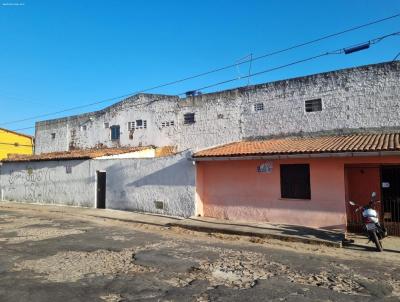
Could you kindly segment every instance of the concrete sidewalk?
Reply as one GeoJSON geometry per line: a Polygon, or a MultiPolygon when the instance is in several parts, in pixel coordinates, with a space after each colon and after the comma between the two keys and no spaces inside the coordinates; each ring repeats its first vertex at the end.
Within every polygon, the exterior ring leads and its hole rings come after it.
{"type": "Polygon", "coordinates": [[[240,223],[232,221],[201,217],[193,217],[178,221],[172,223],[171,226],[175,226],[196,231],[214,233],[220,233],[267,238],[277,239],[286,241],[299,242],[337,247],[341,247],[344,237],[344,233],[291,225],[284,225],[261,223],[240,223]]]}
{"type": "Polygon", "coordinates": [[[40,212],[47,211],[45,212],[64,214],[70,214],[80,216],[87,216],[107,219],[111,219],[126,222],[151,225],[163,227],[166,227],[175,222],[182,220],[182,218],[153,214],[149,214],[136,212],[106,209],[85,208],[68,206],[56,205],[35,204],[14,202],[0,202],[0,210],[30,210],[40,212]]]}
{"type": "Polygon", "coordinates": [[[45,212],[102,218],[134,223],[151,225],[163,227],[178,227],[200,232],[215,233],[219,233],[266,238],[272,238],[286,241],[299,242],[337,247],[341,247],[344,234],[342,233],[298,226],[261,223],[248,223],[200,217],[183,218],[127,211],[104,209],[85,208],[54,205],[30,204],[14,202],[0,202],[0,210],[30,210],[40,212],[45,212]]]}

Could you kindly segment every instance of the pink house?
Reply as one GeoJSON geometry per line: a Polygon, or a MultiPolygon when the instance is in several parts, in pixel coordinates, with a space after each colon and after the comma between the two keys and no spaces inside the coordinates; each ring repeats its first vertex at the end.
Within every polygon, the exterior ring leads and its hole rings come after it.
{"type": "Polygon", "coordinates": [[[360,218],[347,208],[348,200],[364,203],[368,203],[371,192],[375,191],[382,200],[380,212],[391,234],[400,235],[400,133],[382,133],[380,134],[362,134],[300,138],[291,138],[238,142],[209,149],[195,153],[193,157],[196,162],[196,215],[240,221],[250,221],[297,225],[320,228],[335,229],[357,228],[360,224],[360,218]]]}

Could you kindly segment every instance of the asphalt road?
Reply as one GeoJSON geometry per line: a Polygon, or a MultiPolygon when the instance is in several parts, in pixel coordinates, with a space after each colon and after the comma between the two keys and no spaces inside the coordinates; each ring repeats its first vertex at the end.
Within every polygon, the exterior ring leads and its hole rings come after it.
{"type": "Polygon", "coordinates": [[[61,301],[256,301],[400,301],[400,261],[380,259],[379,253],[366,250],[364,258],[360,252],[344,252],[334,248],[309,247],[304,249],[302,245],[287,246],[271,245],[267,242],[242,240],[234,236],[208,236],[192,232],[182,232],[160,227],[151,227],[69,214],[58,214],[25,210],[0,210],[0,301],[56,302],[61,301]]]}

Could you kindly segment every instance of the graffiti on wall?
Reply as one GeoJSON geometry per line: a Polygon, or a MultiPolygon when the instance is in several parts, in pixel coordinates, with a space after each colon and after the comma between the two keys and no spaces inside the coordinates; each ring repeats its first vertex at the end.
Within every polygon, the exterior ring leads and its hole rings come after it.
{"type": "Polygon", "coordinates": [[[53,180],[51,170],[47,168],[44,168],[36,170],[31,167],[26,167],[26,170],[10,171],[9,184],[9,192],[11,196],[19,196],[23,195],[23,200],[34,201],[49,201],[53,199],[55,195],[56,191],[55,184],[53,180]]]}

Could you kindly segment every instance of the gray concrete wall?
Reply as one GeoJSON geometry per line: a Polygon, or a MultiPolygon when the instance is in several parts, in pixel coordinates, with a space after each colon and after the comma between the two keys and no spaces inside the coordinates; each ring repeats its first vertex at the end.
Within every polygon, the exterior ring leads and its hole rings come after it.
{"type": "Polygon", "coordinates": [[[61,119],[40,122],[36,123],[36,153],[68,150],[70,148],[91,148],[99,146],[176,145],[179,151],[189,149],[195,151],[212,146],[249,138],[327,131],[338,133],[363,128],[400,128],[400,105],[399,101],[400,89],[400,62],[391,62],[342,70],[241,88],[180,99],[175,96],[149,95],[137,95],[100,111],[61,119]],[[305,113],[305,100],[322,98],[323,111],[318,112],[305,113]],[[121,125],[121,137],[119,141],[110,141],[110,129],[103,128],[106,121],[110,125],[121,125]],[[128,123],[138,119],[147,120],[147,129],[137,129],[129,138],[128,123]],[[188,125],[184,123],[184,113],[195,113],[196,123],[188,125]],[[254,107],[255,103],[263,103],[264,110],[255,112],[254,107]],[[162,127],[164,121],[174,121],[174,126],[162,127]],[[82,125],[86,125],[87,131],[82,130],[82,125]],[[56,137],[52,140],[51,133],[55,133],[56,137]]]}
{"type": "Polygon", "coordinates": [[[0,175],[0,188],[3,192],[3,199],[7,200],[80,206],[89,207],[95,207],[96,201],[96,170],[103,170],[107,172],[106,207],[111,209],[130,210],[147,212],[187,217],[194,214],[194,204],[193,200],[195,181],[194,177],[195,173],[193,163],[187,159],[188,152],[173,156],[144,159],[113,159],[78,161],[49,161],[25,163],[2,163],[0,175]],[[162,201],[163,209],[156,209],[155,201],[162,201]],[[66,173],[66,166],[71,167],[71,173],[66,173]]]}

